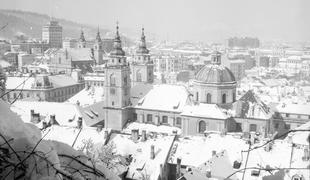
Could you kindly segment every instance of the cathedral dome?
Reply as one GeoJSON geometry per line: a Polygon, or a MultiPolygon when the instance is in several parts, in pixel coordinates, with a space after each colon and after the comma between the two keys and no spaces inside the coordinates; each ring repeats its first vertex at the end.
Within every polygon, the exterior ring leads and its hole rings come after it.
{"type": "Polygon", "coordinates": [[[221,84],[222,83],[231,83],[235,82],[235,78],[233,74],[228,68],[221,65],[213,64],[209,64],[211,65],[207,65],[200,70],[196,75],[194,80],[203,83],[221,84]]]}
{"type": "Polygon", "coordinates": [[[232,72],[226,67],[222,65],[221,64],[221,53],[217,51],[214,51],[211,55],[211,64],[205,66],[197,73],[195,77],[195,81],[203,83],[219,84],[224,83],[233,83],[235,82],[235,78],[232,72]]]}

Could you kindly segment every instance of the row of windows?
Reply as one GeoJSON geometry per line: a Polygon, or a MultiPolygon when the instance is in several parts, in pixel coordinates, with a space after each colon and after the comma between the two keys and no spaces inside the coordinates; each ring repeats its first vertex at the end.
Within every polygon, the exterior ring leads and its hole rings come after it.
{"type": "MultiPolygon", "coordinates": [[[[206,102],[208,103],[212,103],[212,95],[209,93],[207,93],[206,98],[206,102]]],[[[224,92],[224,94],[222,94],[222,103],[226,103],[227,101],[227,96],[224,92]]],[[[196,92],[196,101],[199,101],[199,94],[200,93],[196,92]]],[[[233,93],[233,101],[235,101],[236,97],[235,93],[233,93]]]]}
{"type": "MultiPolygon", "coordinates": [[[[47,92],[46,94],[48,100],[49,97],[53,97],[65,96],[73,94],[79,91],[79,87],[71,87],[73,88],[62,89],[56,92],[47,92]]],[[[16,91],[18,92],[9,93],[7,94],[7,98],[10,99],[12,94],[12,98],[17,99],[15,98],[22,99],[27,97],[28,99],[33,93],[33,96],[37,97],[41,97],[40,94],[42,93],[38,92],[37,93],[33,92],[24,92],[16,91]]]]}
{"type": "MultiPolygon", "coordinates": [[[[178,126],[180,126],[182,123],[182,121],[180,117],[176,117],[178,118],[172,118],[173,120],[173,125],[178,126]]],[[[165,116],[165,115],[161,117],[161,123],[164,124],[168,124],[168,116],[165,116]]],[[[147,114],[147,122],[149,123],[153,123],[153,115],[151,114],[147,114]]],[[[159,116],[155,116],[155,117],[160,118],[159,116]]]]}

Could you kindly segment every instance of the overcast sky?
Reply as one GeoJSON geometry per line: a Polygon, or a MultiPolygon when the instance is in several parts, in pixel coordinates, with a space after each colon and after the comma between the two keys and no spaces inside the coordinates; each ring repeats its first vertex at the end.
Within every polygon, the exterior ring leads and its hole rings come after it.
{"type": "Polygon", "coordinates": [[[146,32],[151,32],[157,34],[159,39],[167,38],[171,40],[181,40],[222,41],[232,36],[254,36],[264,40],[305,41],[310,41],[310,0],[206,0],[0,0],[1,9],[18,9],[53,15],[58,18],[63,18],[82,23],[86,23],[107,28],[114,28],[116,20],[118,20],[121,28],[124,27],[139,31],[143,25],[146,29],[146,32]]]}

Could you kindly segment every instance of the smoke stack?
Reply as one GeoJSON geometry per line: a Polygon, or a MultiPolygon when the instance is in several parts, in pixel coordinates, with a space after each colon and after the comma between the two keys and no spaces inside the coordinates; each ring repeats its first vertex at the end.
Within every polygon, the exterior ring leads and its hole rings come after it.
{"type": "Polygon", "coordinates": [[[181,158],[177,158],[177,162],[176,171],[176,176],[178,180],[181,176],[181,158]]]}
{"type": "Polygon", "coordinates": [[[103,127],[103,125],[97,125],[97,131],[100,132],[102,131],[103,127]]]}
{"type": "Polygon", "coordinates": [[[155,159],[155,151],[154,147],[155,149],[154,145],[151,145],[151,149],[150,156],[151,159],[155,159]]]}
{"type": "Polygon", "coordinates": [[[147,137],[146,136],[146,130],[142,130],[142,137],[141,141],[144,141],[142,142],[146,141],[147,137]]]}
{"type": "Polygon", "coordinates": [[[131,137],[133,141],[137,141],[138,140],[139,130],[137,129],[132,129],[131,137]]]}
{"type": "Polygon", "coordinates": [[[78,117],[77,126],[80,130],[82,127],[82,117],[78,117]]]}

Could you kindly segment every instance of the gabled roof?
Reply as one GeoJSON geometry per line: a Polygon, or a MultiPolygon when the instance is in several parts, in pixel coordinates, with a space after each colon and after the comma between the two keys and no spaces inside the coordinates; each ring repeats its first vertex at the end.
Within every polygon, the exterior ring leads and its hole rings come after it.
{"type": "Polygon", "coordinates": [[[249,90],[237,101],[233,104],[233,109],[235,112],[234,116],[236,117],[243,118],[250,118],[265,119],[269,119],[271,116],[271,111],[270,111],[268,106],[257,97],[252,90],[249,90]]]}
{"type": "Polygon", "coordinates": [[[147,93],[153,89],[153,85],[149,84],[140,84],[133,86],[130,91],[131,95],[130,100],[132,104],[132,106],[136,106],[141,98],[143,98],[147,93]]]}
{"type": "Polygon", "coordinates": [[[104,123],[105,117],[105,115],[103,109],[104,103],[103,101],[96,103],[86,107],[81,110],[81,111],[84,121],[85,122],[87,126],[94,126],[98,124],[104,123]]]}

